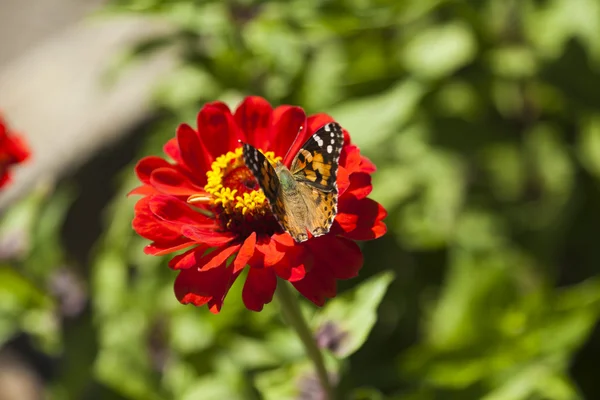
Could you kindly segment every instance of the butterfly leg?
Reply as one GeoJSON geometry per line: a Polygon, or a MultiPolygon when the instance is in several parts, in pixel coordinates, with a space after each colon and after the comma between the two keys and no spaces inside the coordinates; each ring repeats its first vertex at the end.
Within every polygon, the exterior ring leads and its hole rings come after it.
{"type": "Polygon", "coordinates": [[[329,232],[328,228],[327,230],[322,227],[318,227],[311,231],[313,237],[316,237],[324,235],[329,232]]]}
{"type": "Polygon", "coordinates": [[[299,229],[289,229],[288,232],[296,242],[303,242],[307,240],[308,240],[308,235],[306,232],[299,229]]]}

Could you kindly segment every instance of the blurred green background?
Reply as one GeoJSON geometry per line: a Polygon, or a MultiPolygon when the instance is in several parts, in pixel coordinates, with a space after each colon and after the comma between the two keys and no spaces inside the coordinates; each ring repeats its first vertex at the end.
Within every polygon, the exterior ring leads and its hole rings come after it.
{"type": "Polygon", "coordinates": [[[85,167],[52,186],[42,187],[13,205],[1,218],[0,343],[4,356],[0,369],[19,366],[49,399],[316,399],[306,360],[295,336],[282,321],[275,301],[258,314],[244,309],[238,284],[230,292],[220,315],[178,304],[171,289],[176,274],[165,266],[168,259],[143,255],[144,241],[131,231],[134,199],[124,196],[136,183],[132,167],[141,156],[159,153],[180,122],[192,123],[203,102],[222,99],[234,107],[246,94],[262,95],[273,104],[296,104],[310,113],[327,112],[347,128],[364,153],[378,165],[372,197],[388,208],[388,235],[362,245],[366,262],[359,278],[339,284],[340,297],[318,312],[304,303],[316,329],[325,321],[352,320],[347,327],[353,343],[338,353],[337,371],[342,399],[481,399],[492,400],[600,398],[600,332],[598,325],[600,298],[600,154],[600,3],[596,0],[323,0],[268,1],[114,0],[107,3],[99,18],[136,14],[167,21],[172,28],[116,57],[107,85],[133,64],[143,63],[157,50],[167,46],[177,53],[178,66],[155,85],[156,114],[112,148],[96,155],[85,167]]]}

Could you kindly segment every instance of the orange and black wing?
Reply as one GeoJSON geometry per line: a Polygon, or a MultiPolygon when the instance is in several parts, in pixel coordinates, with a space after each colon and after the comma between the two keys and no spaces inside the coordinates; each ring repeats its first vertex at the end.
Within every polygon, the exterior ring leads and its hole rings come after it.
{"type": "Polygon", "coordinates": [[[280,195],[281,185],[275,170],[263,154],[257,149],[249,144],[243,143],[243,156],[244,162],[256,179],[265,196],[269,202],[272,211],[275,217],[281,224],[285,222],[285,209],[281,200],[280,195]]]}
{"type": "Polygon", "coordinates": [[[254,176],[265,195],[271,204],[275,204],[280,188],[280,183],[274,168],[263,154],[256,148],[243,142],[243,156],[244,162],[254,176]]]}
{"type": "Polygon", "coordinates": [[[332,122],[323,126],[306,141],[292,162],[290,170],[296,180],[305,183],[311,187],[324,192],[333,192],[337,193],[337,184],[336,184],[338,164],[344,140],[343,131],[339,124],[332,122]]]}

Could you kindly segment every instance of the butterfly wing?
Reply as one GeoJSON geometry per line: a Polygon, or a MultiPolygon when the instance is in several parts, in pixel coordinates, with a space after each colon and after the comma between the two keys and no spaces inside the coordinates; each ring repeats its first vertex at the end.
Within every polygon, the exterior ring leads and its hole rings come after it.
{"type": "Polygon", "coordinates": [[[323,126],[306,141],[299,151],[292,162],[290,170],[296,180],[305,183],[309,186],[321,191],[330,192],[337,192],[337,184],[336,184],[338,164],[344,140],[343,131],[339,124],[332,122],[323,126]]]}
{"type": "Polygon", "coordinates": [[[333,122],[325,125],[321,128],[306,141],[292,162],[291,172],[298,183],[308,208],[309,208],[308,229],[314,237],[320,236],[328,233],[337,213],[337,207],[338,191],[336,182],[339,159],[344,141],[343,130],[339,124],[333,122]]]}
{"type": "Polygon", "coordinates": [[[337,191],[325,192],[311,187],[301,182],[299,186],[309,210],[307,223],[307,227],[313,237],[321,236],[329,232],[337,212],[337,191]]]}
{"type": "MultiPolygon", "coordinates": [[[[250,170],[258,182],[273,210],[275,214],[279,214],[275,209],[277,206],[280,190],[280,183],[274,168],[262,153],[257,149],[249,144],[243,143],[243,158],[246,165],[250,170]]],[[[279,210],[280,214],[284,211],[279,210]]]]}
{"type": "Polygon", "coordinates": [[[243,157],[246,165],[255,177],[269,202],[273,214],[281,227],[293,237],[295,241],[302,242],[308,239],[306,231],[306,223],[298,219],[294,212],[296,208],[294,203],[299,198],[291,198],[283,189],[275,169],[260,151],[252,146],[247,144],[243,144],[243,157]]]}

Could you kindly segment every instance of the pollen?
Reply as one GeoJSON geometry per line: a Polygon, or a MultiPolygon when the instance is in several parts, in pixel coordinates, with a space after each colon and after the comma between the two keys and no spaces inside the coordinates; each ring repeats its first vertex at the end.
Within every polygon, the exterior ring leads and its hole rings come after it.
{"type": "MultiPolygon", "coordinates": [[[[216,158],[207,174],[207,183],[204,188],[208,196],[190,196],[188,203],[192,204],[199,202],[212,206],[214,213],[225,229],[230,230],[238,230],[245,227],[244,231],[257,220],[262,223],[266,219],[271,220],[272,216],[268,201],[251,171],[247,168],[243,160],[242,148],[240,147],[216,158]]],[[[265,157],[273,164],[281,159],[269,151],[264,153],[265,157]]]]}

